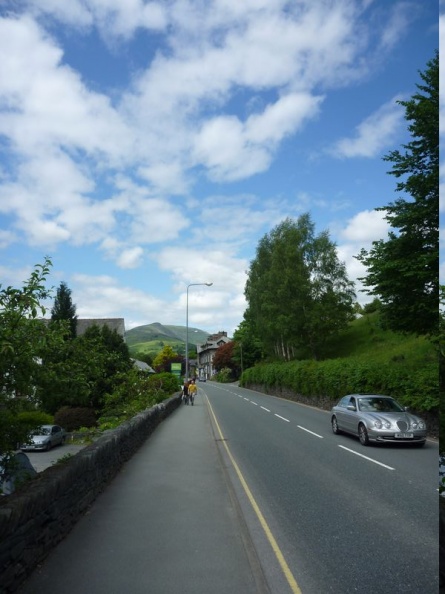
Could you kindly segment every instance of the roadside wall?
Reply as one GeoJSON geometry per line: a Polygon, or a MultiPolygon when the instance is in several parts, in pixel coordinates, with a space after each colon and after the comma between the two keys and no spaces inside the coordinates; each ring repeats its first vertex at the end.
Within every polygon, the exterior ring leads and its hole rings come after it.
{"type": "Polygon", "coordinates": [[[118,472],[123,464],[129,459],[149,436],[160,422],[176,409],[181,402],[179,394],[137,415],[116,429],[107,432],[96,441],[65,461],[46,469],[17,492],[9,496],[0,498],[0,594],[14,593],[32,571],[67,534],[91,504],[118,472]]]}

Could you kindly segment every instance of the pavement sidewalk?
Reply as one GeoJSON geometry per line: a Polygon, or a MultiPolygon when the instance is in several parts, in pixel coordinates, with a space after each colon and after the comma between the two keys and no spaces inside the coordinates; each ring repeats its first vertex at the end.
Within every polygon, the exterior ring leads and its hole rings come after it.
{"type": "Polygon", "coordinates": [[[126,591],[132,594],[265,594],[269,592],[229,483],[215,440],[205,398],[200,389],[193,406],[182,405],[160,424],[151,436],[98,498],[68,536],[35,571],[20,590],[22,594],[50,591],[62,591],[66,594],[121,594],[126,591]]]}

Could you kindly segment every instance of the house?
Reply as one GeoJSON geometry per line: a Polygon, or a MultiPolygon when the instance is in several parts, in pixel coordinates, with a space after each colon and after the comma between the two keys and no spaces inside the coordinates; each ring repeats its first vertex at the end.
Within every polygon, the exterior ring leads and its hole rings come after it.
{"type": "MultiPolygon", "coordinates": [[[[124,318],[95,318],[91,319],[77,319],[76,330],[76,335],[81,336],[85,333],[87,329],[95,325],[96,325],[100,328],[103,326],[108,326],[111,331],[116,331],[121,337],[125,339],[125,325],[124,318]]],[[[44,318],[42,322],[48,325],[51,321],[51,319],[44,318]]]]}
{"type": "Polygon", "coordinates": [[[218,347],[231,341],[231,339],[227,337],[227,332],[221,331],[208,337],[205,343],[197,346],[198,364],[198,373],[200,378],[207,379],[215,373],[213,366],[213,359],[218,347]]]}
{"type": "Polygon", "coordinates": [[[124,338],[125,332],[125,327],[124,318],[100,318],[96,319],[77,319],[77,323],[76,330],[77,336],[82,336],[90,326],[96,325],[100,327],[107,326],[113,331],[115,330],[118,334],[124,338]]]}

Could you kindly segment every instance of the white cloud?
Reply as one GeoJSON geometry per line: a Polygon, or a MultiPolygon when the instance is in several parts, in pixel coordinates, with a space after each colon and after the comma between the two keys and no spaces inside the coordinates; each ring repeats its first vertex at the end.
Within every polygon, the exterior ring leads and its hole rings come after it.
{"type": "Polygon", "coordinates": [[[372,241],[386,238],[390,227],[388,223],[385,219],[385,211],[370,210],[365,210],[357,214],[348,221],[346,226],[340,234],[341,238],[347,241],[358,243],[362,245],[369,245],[372,241]]]}
{"type": "Polygon", "coordinates": [[[294,94],[281,97],[276,103],[268,106],[261,114],[252,114],[244,123],[234,116],[219,116],[205,122],[195,140],[195,148],[194,153],[197,162],[205,164],[210,171],[210,177],[219,180],[230,180],[241,179],[253,174],[266,170],[272,160],[274,150],[279,142],[289,135],[293,133],[308,119],[314,116],[317,112],[320,99],[306,94],[294,94]]]}
{"type": "Polygon", "coordinates": [[[139,266],[142,261],[143,251],[142,247],[136,247],[124,250],[117,259],[117,265],[122,268],[135,268],[139,266]]]}
{"type": "Polygon", "coordinates": [[[76,27],[91,27],[93,24],[99,28],[106,39],[112,36],[130,38],[138,28],[143,28],[150,30],[163,30],[166,25],[166,17],[165,8],[160,2],[146,2],[142,0],[83,0],[71,0],[67,2],[60,2],[56,0],[28,0],[27,4],[33,13],[37,15],[45,13],[68,25],[76,27]]]}
{"type": "Polygon", "coordinates": [[[394,97],[392,100],[382,106],[375,112],[368,117],[356,127],[356,133],[354,137],[340,139],[329,152],[334,156],[341,158],[350,158],[361,157],[372,158],[378,156],[387,147],[394,143],[397,133],[402,129],[402,125],[404,121],[404,112],[402,107],[395,102],[401,97],[394,97]]]}
{"type": "Polygon", "coordinates": [[[357,301],[362,305],[372,300],[363,290],[365,285],[357,279],[367,276],[367,269],[356,257],[362,249],[369,250],[372,246],[372,241],[377,241],[381,239],[386,240],[390,228],[387,221],[384,219],[385,211],[367,210],[358,213],[346,222],[346,225],[337,231],[339,242],[337,249],[339,260],[345,263],[348,276],[355,284],[356,289],[357,301]]]}

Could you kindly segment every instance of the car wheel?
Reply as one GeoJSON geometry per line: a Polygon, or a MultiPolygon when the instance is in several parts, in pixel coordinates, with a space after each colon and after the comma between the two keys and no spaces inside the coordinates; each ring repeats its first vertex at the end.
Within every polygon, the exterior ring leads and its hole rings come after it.
{"type": "Polygon", "coordinates": [[[425,446],[426,441],[422,441],[424,442],[418,442],[414,444],[414,447],[420,448],[424,446],[425,446]]]}
{"type": "Polygon", "coordinates": [[[331,420],[332,429],[333,433],[337,435],[341,433],[341,432],[338,426],[338,422],[336,417],[334,415],[331,420]]]}
{"type": "Polygon", "coordinates": [[[51,449],[51,442],[48,442],[45,449],[47,450],[45,451],[50,451],[51,449]]]}
{"type": "Polygon", "coordinates": [[[360,442],[363,446],[365,446],[369,445],[369,439],[367,430],[364,424],[360,422],[358,429],[359,438],[360,442]]]}

